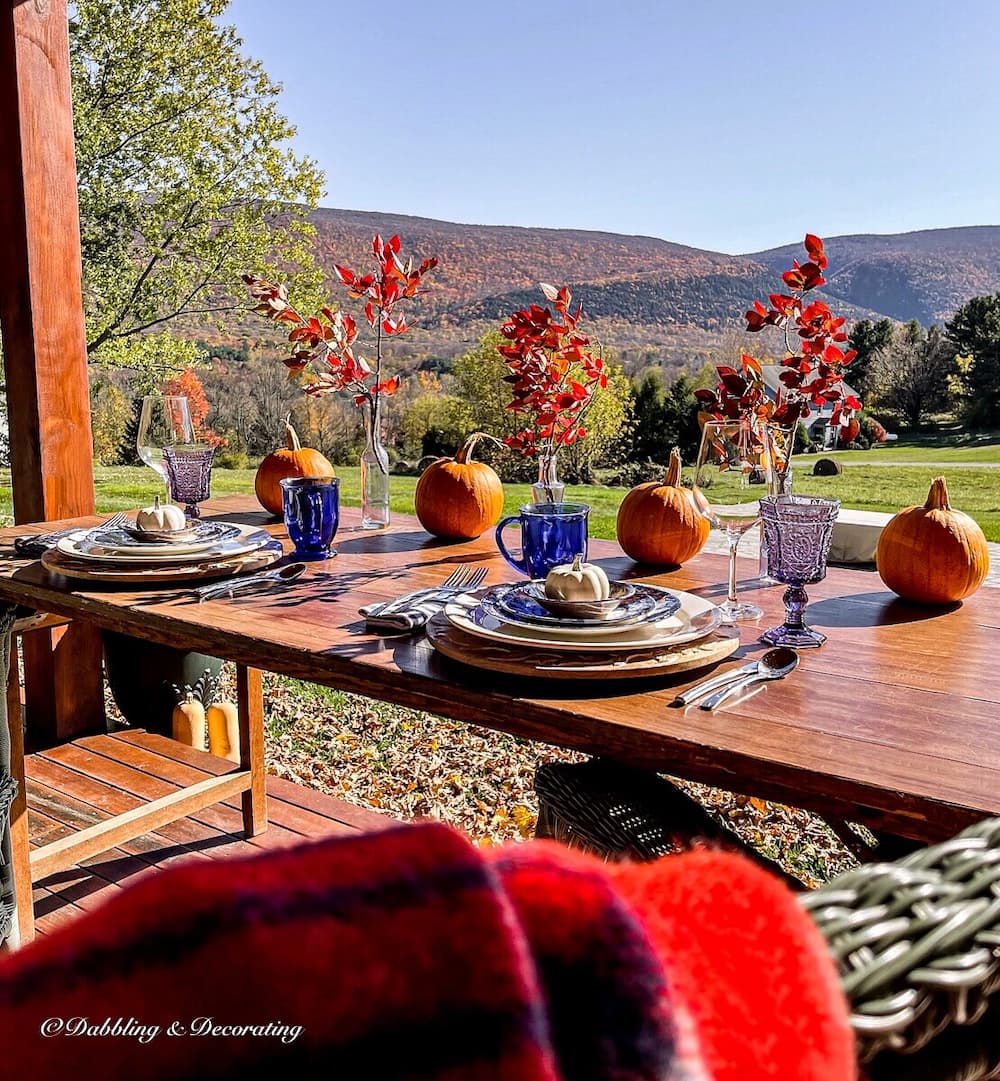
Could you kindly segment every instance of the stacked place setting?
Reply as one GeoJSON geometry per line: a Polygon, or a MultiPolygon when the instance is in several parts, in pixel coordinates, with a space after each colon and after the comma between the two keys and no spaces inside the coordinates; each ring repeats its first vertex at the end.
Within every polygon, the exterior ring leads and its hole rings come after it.
{"type": "Polygon", "coordinates": [[[498,548],[511,565],[529,576],[527,581],[501,584],[458,595],[430,620],[426,629],[432,645],[444,655],[473,666],[511,674],[555,678],[640,677],[686,671],[717,662],[739,648],[738,631],[723,625],[722,614],[716,604],[695,595],[637,581],[610,581],[601,567],[585,562],[587,506],[565,503],[527,505],[516,518],[499,523],[498,548]],[[500,535],[508,524],[521,525],[522,554],[515,558],[506,548],[500,535]]]}
{"type": "Polygon", "coordinates": [[[233,522],[188,519],[179,507],[169,504],[160,505],[158,498],[155,504],[132,515],[116,515],[100,526],[75,530],[61,536],[41,557],[45,568],[68,578],[97,582],[115,582],[132,585],[217,578],[263,569],[282,557],[282,547],[263,530],[233,522]]]}

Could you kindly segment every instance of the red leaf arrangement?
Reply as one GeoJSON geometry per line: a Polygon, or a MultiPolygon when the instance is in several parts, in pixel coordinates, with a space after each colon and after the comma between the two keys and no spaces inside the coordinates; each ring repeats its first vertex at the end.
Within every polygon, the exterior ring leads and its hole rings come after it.
{"type": "Polygon", "coordinates": [[[552,307],[536,305],[514,312],[501,326],[501,333],[506,342],[498,347],[510,373],[504,378],[512,386],[512,399],[505,408],[527,419],[525,426],[515,435],[505,437],[504,443],[527,457],[554,453],[559,447],[570,445],[587,436],[582,421],[597,392],[606,387],[608,381],[603,359],[591,349],[591,339],[578,329],[583,307],[571,310],[571,292],[564,286],[559,288],[543,283],[540,288],[552,307]]]}
{"type": "Polygon", "coordinates": [[[392,395],[400,385],[399,377],[382,379],[383,339],[405,333],[408,327],[399,305],[421,291],[423,277],[438,264],[437,258],[423,259],[416,267],[411,259],[404,263],[400,255],[401,243],[398,234],[386,240],[376,233],[372,242],[372,254],[376,267],[375,273],[360,275],[344,265],[336,265],[333,271],[350,298],[364,301],[363,315],[373,334],[374,357],[371,362],[357,351],[358,325],[351,315],[324,305],[317,316],[305,317],[290,303],[285,285],[274,285],[252,274],[242,277],[255,304],[253,310],[271,321],[291,324],[288,339],[294,348],[283,363],[299,378],[308,394],[345,393],[353,396],[356,405],[376,405],[379,397],[392,395]]]}
{"type": "Polygon", "coordinates": [[[696,391],[704,411],[714,418],[734,420],[744,416],[791,426],[810,414],[810,408],[834,404],[830,425],[846,425],[853,414],[863,406],[854,396],[845,397],[842,384],[843,374],[857,353],[844,346],[849,337],[844,329],[845,318],[834,318],[828,306],[820,300],[806,300],[806,294],[826,283],[823,274],[828,264],[822,239],[813,234],[806,234],[804,244],[807,260],[801,264],[797,259],[781,278],[788,292],[770,294],[768,306],[757,300],[745,314],[747,331],[759,332],[770,326],[784,331],[785,353],[776,402],[768,399],[761,375],[760,362],[744,354],[740,373],[724,365],[717,368],[721,380],[716,391],[696,391]]]}

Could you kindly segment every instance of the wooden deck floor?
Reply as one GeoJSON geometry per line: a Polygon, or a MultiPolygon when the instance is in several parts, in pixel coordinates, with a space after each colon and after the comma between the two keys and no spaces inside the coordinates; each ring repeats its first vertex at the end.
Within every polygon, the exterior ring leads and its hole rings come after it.
{"type": "MultiPolygon", "coordinates": [[[[394,820],[276,777],[268,777],[269,830],[252,840],[243,837],[239,797],[209,807],[34,884],[36,933],[43,934],[97,906],[117,890],[165,866],[184,860],[227,859],[327,836],[388,827],[394,820]]],[[[231,763],[154,734],[132,729],[111,735],[89,737],[27,757],[25,764],[31,845],[42,845],[179,788],[235,768],[231,763]]]]}

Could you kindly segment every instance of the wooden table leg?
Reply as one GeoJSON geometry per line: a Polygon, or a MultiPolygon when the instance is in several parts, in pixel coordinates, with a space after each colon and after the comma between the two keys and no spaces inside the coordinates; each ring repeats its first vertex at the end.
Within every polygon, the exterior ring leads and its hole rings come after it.
{"type": "Polygon", "coordinates": [[[251,786],[241,796],[244,830],[248,836],[254,836],[267,830],[266,788],[262,676],[260,670],[237,664],[237,703],[239,718],[240,748],[240,767],[251,772],[251,786]]]}
{"type": "Polygon", "coordinates": [[[11,775],[18,786],[11,810],[10,829],[16,907],[16,929],[12,943],[22,946],[34,938],[33,897],[30,863],[30,850],[24,764],[24,747],[21,696],[16,643],[12,643],[11,660],[7,683],[7,712],[11,751],[11,775]]]}

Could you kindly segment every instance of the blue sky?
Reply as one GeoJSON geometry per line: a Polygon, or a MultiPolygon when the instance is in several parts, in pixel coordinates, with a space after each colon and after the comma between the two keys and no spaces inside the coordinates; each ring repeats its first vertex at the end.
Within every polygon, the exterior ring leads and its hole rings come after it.
{"type": "Polygon", "coordinates": [[[648,235],[727,252],[747,252],[798,240],[808,230],[823,236],[1000,222],[1000,84],[996,75],[1000,33],[1000,4],[993,0],[845,0],[798,5],[732,0],[546,0],[368,0],[234,0],[229,13],[252,55],[284,86],[283,109],[298,127],[295,148],[316,158],[327,174],[326,206],[406,213],[469,223],[582,228],[648,235]]]}

